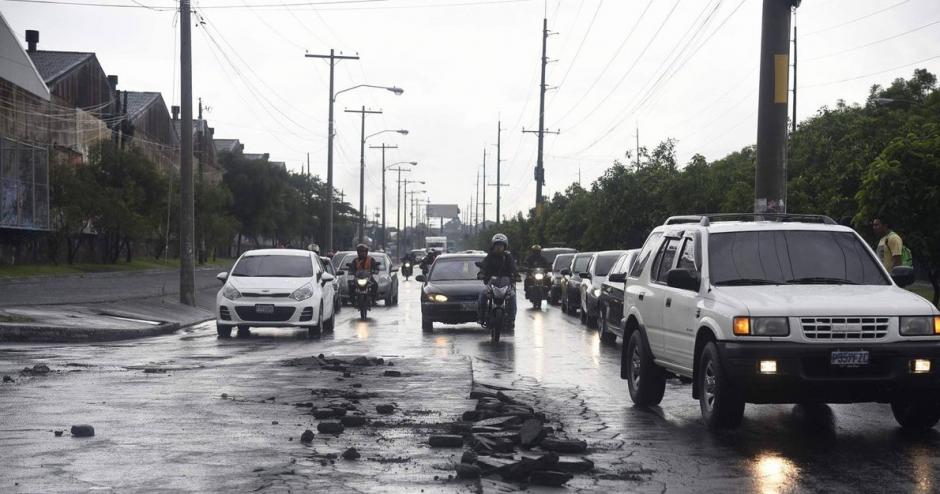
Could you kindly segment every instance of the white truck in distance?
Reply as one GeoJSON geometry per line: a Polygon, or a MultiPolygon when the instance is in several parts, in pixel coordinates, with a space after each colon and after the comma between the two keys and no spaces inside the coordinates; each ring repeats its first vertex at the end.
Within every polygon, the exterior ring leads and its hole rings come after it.
{"type": "Polygon", "coordinates": [[[447,253],[447,236],[429,236],[425,238],[425,245],[428,252],[434,250],[440,253],[447,253]]]}

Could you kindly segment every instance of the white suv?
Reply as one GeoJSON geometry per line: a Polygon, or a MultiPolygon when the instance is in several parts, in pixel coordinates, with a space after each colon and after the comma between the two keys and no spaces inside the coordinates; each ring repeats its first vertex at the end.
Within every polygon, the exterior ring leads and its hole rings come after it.
{"type": "Polygon", "coordinates": [[[631,399],[638,405],[657,405],[663,397],[666,377],[672,375],[691,380],[693,397],[699,399],[702,416],[710,429],[739,426],[746,403],[836,403],[877,402],[890,403],[896,420],[906,428],[930,428],[940,419],[940,312],[926,300],[899,287],[913,282],[913,269],[901,266],[888,273],[869,246],[852,230],[822,216],[737,214],[675,217],[653,230],[628,274],[624,298],[624,341],[620,376],[627,380],[631,399]]]}

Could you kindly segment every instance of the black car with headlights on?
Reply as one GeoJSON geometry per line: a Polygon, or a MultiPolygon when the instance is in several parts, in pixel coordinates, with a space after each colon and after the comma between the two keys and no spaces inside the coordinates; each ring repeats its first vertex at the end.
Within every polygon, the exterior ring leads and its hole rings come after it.
{"type": "Polygon", "coordinates": [[[458,324],[477,321],[479,296],[485,285],[477,277],[480,268],[475,264],[485,259],[483,254],[444,254],[437,257],[428,275],[419,275],[415,279],[423,284],[421,294],[422,326],[423,331],[431,331],[435,322],[449,324],[458,324]]]}

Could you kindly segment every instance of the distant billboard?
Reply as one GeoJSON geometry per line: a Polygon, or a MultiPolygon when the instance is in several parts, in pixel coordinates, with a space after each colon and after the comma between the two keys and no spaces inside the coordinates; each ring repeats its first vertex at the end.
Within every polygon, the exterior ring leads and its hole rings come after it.
{"type": "Polygon", "coordinates": [[[449,219],[458,217],[460,213],[458,205],[454,204],[429,204],[427,207],[427,218],[445,218],[449,219]]]}

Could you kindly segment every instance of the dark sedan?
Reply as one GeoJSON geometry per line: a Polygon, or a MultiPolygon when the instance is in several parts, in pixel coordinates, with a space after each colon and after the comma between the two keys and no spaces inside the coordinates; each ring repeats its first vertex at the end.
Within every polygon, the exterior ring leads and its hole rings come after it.
{"type": "Polygon", "coordinates": [[[478,297],[484,286],[482,281],[477,279],[479,269],[476,263],[483,260],[485,256],[476,254],[443,254],[436,259],[427,276],[421,275],[416,277],[417,281],[424,283],[421,294],[422,326],[423,331],[433,331],[433,323],[458,324],[477,321],[478,297]]]}
{"type": "Polygon", "coordinates": [[[560,272],[564,277],[562,281],[561,290],[561,309],[564,314],[577,315],[581,307],[581,292],[580,286],[582,282],[581,274],[586,272],[588,266],[595,252],[586,252],[577,254],[573,258],[570,266],[560,272]]]}

